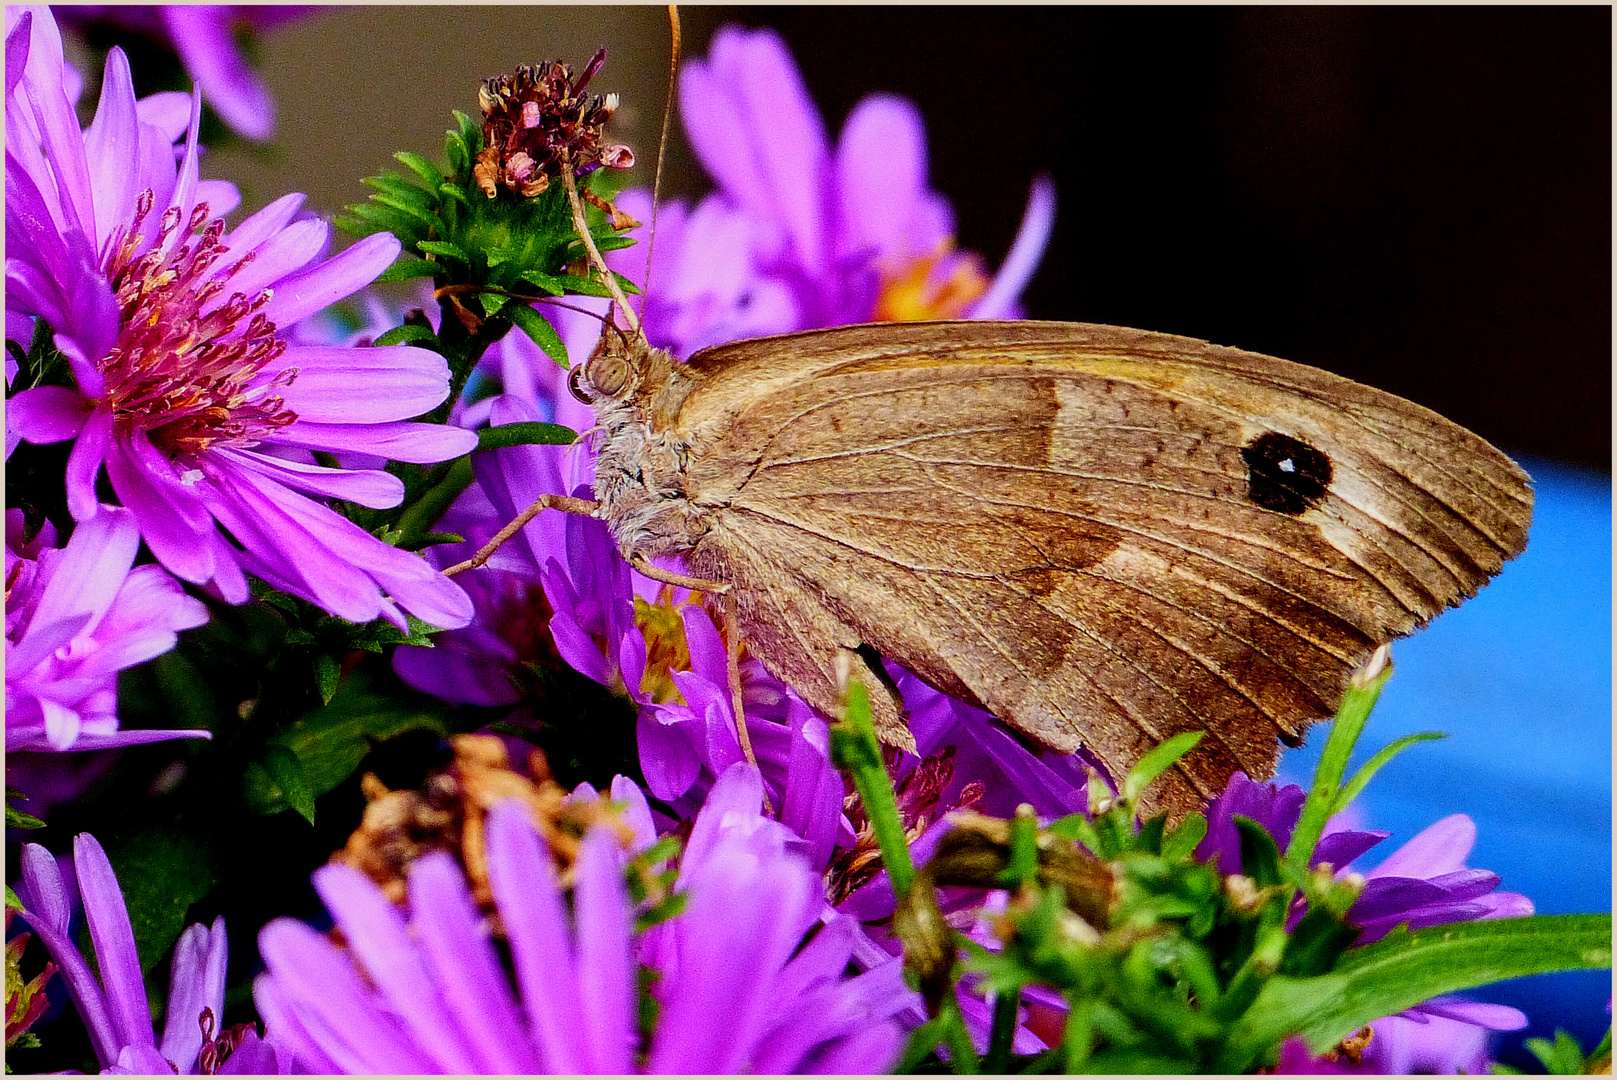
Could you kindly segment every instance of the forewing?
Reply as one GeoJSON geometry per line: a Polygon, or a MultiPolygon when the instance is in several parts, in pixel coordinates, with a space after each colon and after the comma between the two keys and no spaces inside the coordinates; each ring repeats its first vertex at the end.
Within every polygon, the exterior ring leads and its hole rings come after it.
{"type": "Polygon", "coordinates": [[[1481,439],[1417,405],[1301,365],[1167,335],[1074,324],[953,323],[868,326],[740,343],[693,359],[699,382],[676,419],[692,446],[689,496],[714,510],[722,535],[744,540],[771,572],[791,577],[864,641],[943,689],[975,699],[1022,731],[1064,751],[1085,742],[1120,773],[1151,745],[1184,729],[1210,732],[1165,793],[1180,808],[1215,793],[1237,767],[1258,778],[1272,774],[1279,739],[1294,742],[1310,721],[1331,715],[1350,673],[1377,643],[1407,632],[1474,592],[1524,545],[1532,501],[1525,474],[1481,439]]]}

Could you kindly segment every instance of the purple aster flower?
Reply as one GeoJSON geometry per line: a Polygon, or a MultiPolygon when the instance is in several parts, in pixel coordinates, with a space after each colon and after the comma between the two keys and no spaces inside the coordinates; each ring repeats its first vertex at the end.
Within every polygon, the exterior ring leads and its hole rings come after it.
{"type": "MultiPolygon", "coordinates": [[[[792,833],[759,813],[763,786],[755,770],[740,764],[721,778],[694,823],[674,886],[689,897],[682,913],[639,934],[625,883],[626,853],[613,829],[594,828],[582,840],[568,903],[543,839],[515,801],[495,806],[487,820],[486,846],[489,881],[510,953],[515,986],[507,976],[456,862],[445,852],[424,855],[409,870],[407,911],[393,907],[368,877],[337,863],[318,869],[313,880],[348,945],[346,952],[299,922],[281,919],[266,926],[259,941],[268,969],[255,984],[255,998],[272,1031],[286,1034],[301,1065],[324,1072],[713,1072],[881,1071],[894,1063],[903,1037],[888,1016],[906,997],[896,962],[854,978],[844,976],[856,933],[846,921],[825,925],[804,945],[819,913],[817,873],[792,851],[792,833]],[[657,1008],[654,1030],[644,1039],[636,1024],[639,971],[648,971],[657,1008]]],[[[620,777],[612,785],[641,846],[650,842],[651,815],[637,787],[620,777]]]]}
{"type": "MultiPolygon", "coordinates": [[[[990,281],[978,257],[953,250],[953,212],[944,196],[928,188],[924,124],[912,102],[881,93],[862,100],[847,119],[835,149],[785,44],[772,32],[724,27],[715,35],[709,58],[688,60],[680,75],[680,113],[693,147],[720,190],[691,209],[676,200],[660,208],[653,277],[644,322],[650,340],[684,358],[702,347],[745,337],[876,320],[1016,317],[1018,298],[1042,255],[1054,214],[1054,189],[1047,179],[1036,180],[1019,234],[998,274],[990,281]]],[[[607,256],[614,269],[640,282],[645,259],[631,248],[607,256]]],[[[649,222],[649,195],[627,191],[617,201],[620,210],[649,222]]]]}
{"type": "MultiPolygon", "coordinates": [[[[1521,894],[1496,891],[1499,875],[1464,866],[1476,839],[1476,827],[1467,815],[1456,813],[1428,827],[1364,875],[1365,887],[1346,915],[1348,924],[1361,928],[1358,945],[1374,942],[1402,923],[1414,929],[1455,922],[1532,915],[1533,903],[1521,894]]],[[[1489,1034],[1527,1027],[1527,1018],[1515,1008],[1443,996],[1373,1023],[1371,1041],[1358,1063],[1326,1058],[1311,1060],[1300,1040],[1291,1040],[1282,1048],[1282,1072],[1446,1073],[1487,1071],[1489,1034]]],[[[1241,873],[1239,841],[1232,817],[1238,814],[1263,825],[1283,851],[1300,817],[1306,794],[1298,785],[1257,784],[1238,771],[1206,811],[1210,828],[1195,852],[1198,859],[1214,863],[1222,874],[1241,873]]],[[[1348,864],[1388,837],[1388,833],[1343,828],[1339,817],[1329,823],[1313,854],[1313,865],[1330,864],[1340,876],[1352,873],[1348,864]]],[[[1293,926],[1302,913],[1301,899],[1291,915],[1293,926]]]]}
{"type": "Polygon", "coordinates": [[[1311,1058],[1303,1040],[1292,1038],[1283,1043],[1276,1072],[1287,1074],[1332,1074],[1351,1073],[1385,1075],[1434,1074],[1487,1074],[1492,1060],[1490,1050],[1493,1032],[1516,1031],[1528,1026],[1526,1016],[1512,1007],[1451,997],[1439,997],[1405,1012],[1371,1022],[1372,1036],[1357,1062],[1338,1057],[1311,1058]]]}
{"type": "Polygon", "coordinates": [[[380,469],[327,468],[314,462],[317,451],[430,464],[470,452],[476,437],[460,429],[406,421],[440,404],[449,389],[447,363],[436,353],[406,346],[358,349],[298,344],[286,333],[294,324],[372,281],[399,253],[396,237],[374,235],[327,259],[330,226],[300,211],[302,196],[285,196],[227,232],[197,175],[197,100],[194,95],[184,156],[177,166],[165,135],[137,118],[127,62],[119,49],[110,51],[95,121],[82,132],[63,89],[60,39],[47,11],[8,8],[7,127],[8,308],[47,321],[72,373],[73,385],[25,388],[8,402],[8,423],[27,442],[74,441],[66,476],[68,508],[79,522],[96,516],[95,480],[103,470],[158,561],[182,580],[206,584],[232,604],[248,599],[247,573],[355,623],[382,617],[405,629],[404,609],[441,628],[465,625],[473,611],[465,593],[419,557],[373,537],[314,498],[336,497],[379,509],[399,504],[404,485],[380,469]]]}
{"type": "Polygon", "coordinates": [[[204,624],[209,616],[205,605],[185,595],[177,582],[157,565],[133,566],[140,538],[131,512],[117,507],[103,507],[97,515],[77,526],[65,547],[54,547],[55,530],[48,525],[31,543],[23,543],[22,511],[7,511],[6,582],[6,750],[87,750],[188,737],[210,737],[205,730],[120,730],[116,714],[116,673],[173,649],[179,631],[204,624]]]}
{"type": "Polygon", "coordinates": [[[240,27],[260,32],[310,12],[311,8],[295,6],[174,5],[144,6],[105,5],[56,6],[52,9],[65,25],[82,28],[106,22],[171,46],[182,66],[200,88],[204,100],[232,130],[252,140],[268,139],[274,130],[274,104],[267,87],[250,67],[234,33],[240,27]]]}
{"type": "Polygon", "coordinates": [[[70,930],[75,902],[54,856],[37,844],[24,845],[21,856],[23,915],[49,951],[90,1034],[91,1043],[104,1072],[148,1075],[205,1072],[255,1074],[288,1072],[291,1059],[249,1028],[222,1029],[228,941],[222,917],[209,928],[197,923],[185,929],[174,949],[162,1039],[156,1036],[128,913],[119,883],[100,844],[86,832],[74,839],[76,885],[94,948],[99,980],[75,945],[70,930]]]}

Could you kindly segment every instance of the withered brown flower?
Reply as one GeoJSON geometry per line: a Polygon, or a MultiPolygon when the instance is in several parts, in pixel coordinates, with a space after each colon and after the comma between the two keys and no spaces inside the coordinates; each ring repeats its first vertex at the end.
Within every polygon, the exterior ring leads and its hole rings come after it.
{"type": "Polygon", "coordinates": [[[571,168],[575,176],[583,176],[600,168],[624,169],[634,165],[634,153],[626,146],[604,142],[604,126],[618,107],[617,94],[585,96],[584,88],[604,62],[605,49],[598,50],[575,80],[571,67],[556,60],[518,67],[514,74],[486,79],[478,91],[482,113],[484,146],[473,167],[474,180],[487,197],[494,198],[502,187],[529,198],[543,193],[564,168],[571,168]]]}

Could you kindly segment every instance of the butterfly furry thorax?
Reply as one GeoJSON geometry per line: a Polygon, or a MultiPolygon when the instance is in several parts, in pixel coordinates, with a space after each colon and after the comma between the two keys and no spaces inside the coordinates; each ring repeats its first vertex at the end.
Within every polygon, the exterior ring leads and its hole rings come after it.
{"type": "Polygon", "coordinates": [[[670,353],[650,347],[640,335],[624,336],[608,331],[586,364],[582,389],[595,411],[597,422],[595,495],[601,506],[600,517],[607,522],[625,559],[637,554],[647,557],[688,552],[706,529],[705,514],[685,498],[685,474],[689,447],[670,430],[670,423],[694,383],[670,353]]]}
{"type": "MultiPolygon", "coordinates": [[[[1159,800],[1182,811],[1215,794],[1237,768],[1258,779],[1272,775],[1280,742],[1296,745],[1309,723],[1333,714],[1351,673],[1381,643],[1410,632],[1474,593],[1525,547],[1533,497],[1525,473],[1483,439],[1415,404],[1313,368],[1183,337],[1106,326],[1029,322],[937,322],[854,326],[738,342],[701,351],[684,364],[634,337],[608,332],[580,375],[598,421],[596,499],[625,556],[680,555],[690,575],[730,583],[742,639],[767,668],[822,712],[837,707],[840,671],[850,667],[872,690],[887,683],[878,653],[948,694],[984,707],[1026,736],[1065,754],[1084,744],[1121,777],[1148,748],[1184,730],[1209,734],[1168,776],[1159,800]]],[[[914,746],[897,702],[879,691],[870,695],[879,733],[893,745],[914,746]]]]}

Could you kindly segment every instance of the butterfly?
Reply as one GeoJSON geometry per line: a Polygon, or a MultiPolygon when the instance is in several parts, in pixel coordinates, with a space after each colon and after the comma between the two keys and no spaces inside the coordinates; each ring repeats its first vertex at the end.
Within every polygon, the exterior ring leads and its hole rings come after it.
{"type": "MultiPolygon", "coordinates": [[[[1527,474],[1480,437],[1416,404],[1311,367],[1179,336],[1074,322],[939,322],[860,325],[741,341],[701,351],[682,364],[635,333],[606,333],[574,381],[598,420],[596,510],[635,565],[677,555],[692,574],[728,586],[740,635],[762,664],[817,709],[835,710],[848,666],[871,687],[892,686],[879,658],[895,661],[938,689],[986,709],[1035,742],[1068,753],[1083,745],[1119,777],[1149,748],[1182,731],[1208,734],[1158,785],[1146,808],[1194,809],[1219,792],[1233,771],[1269,778],[1281,744],[1298,745],[1308,724],[1334,713],[1352,673],[1380,645],[1471,596],[1525,546],[1534,499],[1527,474]]],[[[875,723],[884,742],[914,749],[897,693],[871,694],[875,723]]]]}

